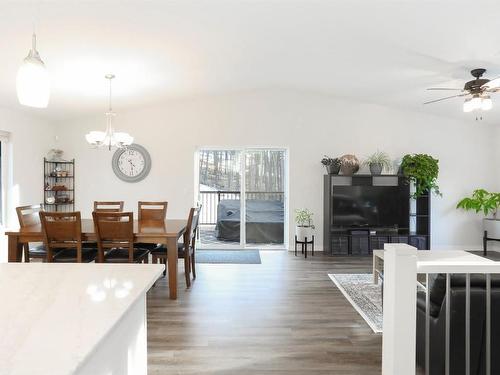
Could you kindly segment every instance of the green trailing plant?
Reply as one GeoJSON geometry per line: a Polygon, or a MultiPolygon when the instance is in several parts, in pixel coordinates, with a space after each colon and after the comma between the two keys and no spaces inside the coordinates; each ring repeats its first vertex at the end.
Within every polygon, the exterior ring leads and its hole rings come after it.
{"type": "Polygon", "coordinates": [[[382,168],[384,168],[388,170],[391,169],[392,165],[391,164],[391,160],[388,154],[384,152],[378,151],[377,151],[366,158],[363,162],[363,166],[368,166],[372,164],[378,164],[382,166],[382,168]]]}
{"type": "Polygon", "coordinates": [[[326,155],[325,155],[321,162],[325,167],[332,166],[340,167],[341,162],[339,158],[332,158],[326,155]]]}
{"type": "Polygon", "coordinates": [[[415,183],[416,191],[412,195],[413,198],[417,198],[428,193],[434,192],[437,196],[442,196],[442,195],[437,184],[437,180],[439,173],[439,169],[438,160],[427,154],[408,154],[403,157],[401,165],[402,171],[407,180],[407,181],[415,183]]]}
{"type": "Polygon", "coordinates": [[[315,227],[313,223],[313,213],[308,209],[296,209],[295,212],[295,219],[297,226],[312,227],[310,228],[315,229],[315,227]]]}
{"type": "Polygon", "coordinates": [[[477,213],[482,212],[486,218],[490,213],[496,218],[497,212],[500,205],[500,193],[489,192],[484,189],[475,189],[470,197],[466,197],[459,201],[456,207],[457,209],[459,208],[463,209],[467,211],[474,211],[477,213]]]}

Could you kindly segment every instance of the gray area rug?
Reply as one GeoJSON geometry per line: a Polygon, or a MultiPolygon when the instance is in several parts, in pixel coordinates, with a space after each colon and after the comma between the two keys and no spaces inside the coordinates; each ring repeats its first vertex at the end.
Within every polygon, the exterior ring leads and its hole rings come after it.
{"type": "Polygon", "coordinates": [[[338,288],[375,333],[382,333],[383,317],[381,285],[377,285],[373,284],[373,274],[330,274],[328,275],[338,288]]]}
{"type": "Polygon", "coordinates": [[[226,264],[261,264],[261,260],[259,250],[196,250],[196,263],[226,264]]]}

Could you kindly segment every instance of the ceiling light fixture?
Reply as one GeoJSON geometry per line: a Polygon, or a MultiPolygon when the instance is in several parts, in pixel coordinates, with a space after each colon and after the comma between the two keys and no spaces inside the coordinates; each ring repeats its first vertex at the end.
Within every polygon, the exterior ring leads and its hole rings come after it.
{"type": "Polygon", "coordinates": [[[85,138],[90,145],[97,148],[106,146],[110,151],[112,147],[125,148],[133,143],[134,138],[127,133],[123,132],[115,132],[113,126],[113,118],[117,115],[112,109],[112,80],[116,77],[112,74],[108,74],[104,77],[109,80],[109,102],[108,111],[105,113],[106,117],[106,132],[98,131],[92,131],[86,134],[85,138]]]}
{"type": "Polygon", "coordinates": [[[470,112],[478,110],[489,111],[492,107],[492,101],[489,95],[483,95],[475,94],[472,98],[466,99],[465,100],[463,106],[463,111],[467,113],[470,112]]]}
{"type": "Polygon", "coordinates": [[[50,83],[48,71],[44,63],[41,59],[39,53],[36,48],[36,34],[33,32],[32,39],[32,47],[28,55],[24,60],[17,73],[16,86],[19,103],[26,106],[38,108],[47,108],[50,96],[50,83]]]}

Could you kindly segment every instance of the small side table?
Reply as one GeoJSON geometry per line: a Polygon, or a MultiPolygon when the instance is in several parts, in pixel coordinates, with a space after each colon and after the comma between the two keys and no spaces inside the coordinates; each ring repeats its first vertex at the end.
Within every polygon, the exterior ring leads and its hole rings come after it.
{"type": "Polygon", "coordinates": [[[304,238],[304,241],[299,241],[298,242],[297,237],[295,234],[295,256],[297,256],[297,245],[300,244],[301,246],[301,253],[305,255],[305,258],[307,258],[307,250],[308,244],[311,244],[312,256],[314,256],[314,235],[312,235],[312,238],[309,242],[307,237],[304,238]]]}

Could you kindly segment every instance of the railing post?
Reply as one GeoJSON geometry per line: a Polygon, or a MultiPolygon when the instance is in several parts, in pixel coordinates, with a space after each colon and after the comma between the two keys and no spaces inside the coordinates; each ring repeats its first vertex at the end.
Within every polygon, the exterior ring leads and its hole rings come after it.
{"type": "Polygon", "coordinates": [[[383,313],[383,337],[382,360],[382,375],[415,375],[416,335],[416,321],[417,263],[417,248],[404,244],[384,244],[384,290],[383,313]]]}

